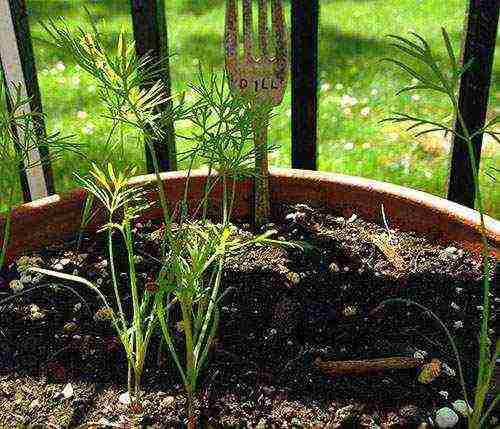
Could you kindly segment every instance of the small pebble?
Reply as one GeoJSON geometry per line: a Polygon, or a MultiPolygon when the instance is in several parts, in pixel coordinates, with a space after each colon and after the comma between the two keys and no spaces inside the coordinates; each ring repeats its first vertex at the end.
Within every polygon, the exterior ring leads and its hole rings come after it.
{"type": "Polygon", "coordinates": [[[329,271],[332,273],[336,273],[340,271],[340,269],[338,265],[334,262],[332,262],[329,266],[329,271]]]}
{"type": "Polygon", "coordinates": [[[450,367],[450,366],[445,363],[441,363],[441,368],[443,373],[451,377],[453,377],[456,375],[456,371],[450,367]]]}
{"type": "Polygon", "coordinates": [[[74,393],[74,391],[73,387],[71,383],[67,383],[62,391],[58,392],[54,395],[54,399],[59,400],[69,399],[73,397],[74,393]]]}
{"type": "Polygon", "coordinates": [[[17,293],[21,292],[24,288],[23,282],[17,279],[13,279],[9,284],[10,289],[15,293],[17,293]]]}
{"type": "Polygon", "coordinates": [[[287,274],[287,279],[293,284],[298,285],[300,282],[300,276],[299,274],[295,272],[289,271],[287,274]]]}
{"type": "Polygon", "coordinates": [[[459,419],[458,415],[450,408],[446,407],[443,407],[436,412],[436,423],[440,429],[453,428],[458,423],[459,419]]]}
{"type": "Polygon", "coordinates": [[[335,414],[335,421],[340,423],[345,421],[351,418],[354,412],[354,405],[348,405],[337,410],[335,414]]]}
{"type": "Polygon", "coordinates": [[[355,214],[351,214],[353,215],[347,220],[347,223],[352,223],[359,217],[355,214]]]}
{"type": "Polygon", "coordinates": [[[449,395],[450,394],[446,391],[439,391],[439,394],[445,399],[447,399],[449,395]]]}
{"type": "Polygon", "coordinates": [[[165,407],[169,407],[175,402],[175,398],[172,396],[167,396],[162,400],[161,405],[165,407]]]}
{"type": "Polygon", "coordinates": [[[68,334],[75,332],[78,330],[78,325],[74,322],[67,322],[63,327],[63,331],[68,334]]]}
{"type": "Polygon", "coordinates": [[[354,305],[349,305],[343,308],[343,315],[346,317],[350,317],[355,316],[358,312],[358,307],[354,305]]]}
{"type": "Polygon", "coordinates": [[[453,409],[459,413],[460,414],[466,417],[471,413],[473,412],[473,410],[471,406],[467,404],[468,403],[464,400],[457,400],[452,403],[453,409]]]}
{"type": "Polygon", "coordinates": [[[424,359],[428,356],[428,352],[427,352],[423,350],[418,350],[414,352],[414,358],[419,359],[424,359]]]}
{"type": "Polygon", "coordinates": [[[460,321],[455,321],[453,325],[455,329],[459,329],[463,328],[463,322],[459,320],[460,321]]]}
{"type": "Polygon", "coordinates": [[[118,401],[122,404],[126,405],[130,405],[131,403],[131,401],[130,396],[128,391],[124,393],[123,393],[119,396],[118,401]]]}

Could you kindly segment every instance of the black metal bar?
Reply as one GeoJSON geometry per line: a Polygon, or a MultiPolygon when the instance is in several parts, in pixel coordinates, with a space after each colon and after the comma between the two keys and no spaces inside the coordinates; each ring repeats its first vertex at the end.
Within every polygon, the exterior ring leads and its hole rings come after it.
{"type": "MultiPolygon", "coordinates": [[[[12,82],[8,81],[16,74],[11,72],[20,66],[22,71],[21,82],[26,91],[26,95],[31,98],[30,105],[30,111],[40,113],[35,118],[35,131],[37,136],[41,139],[45,137],[46,131],[42,115],[43,112],[32,43],[30,33],[27,9],[25,0],[8,0],[9,16],[5,17],[7,23],[12,24],[12,28],[15,36],[16,46],[7,46],[5,38],[1,41],[4,43],[3,52],[10,55],[5,55],[1,62],[5,77],[9,86],[12,82]]],[[[48,149],[45,145],[38,148],[40,159],[43,159],[42,166],[43,177],[34,178],[30,181],[26,173],[21,173],[20,179],[23,192],[24,201],[30,201],[45,194],[50,195],[55,193],[52,169],[50,163],[48,149]],[[41,195],[36,195],[30,185],[35,180],[43,181],[38,188],[42,190],[41,195]]],[[[9,31],[8,26],[5,30],[9,31]]]]}
{"type": "MultiPolygon", "coordinates": [[[[488,100],[499,15],[500,2],[496,0],[470,0],[465,22],[465,36],[462,42],[461,62],[465,65],[469,60],[474,59],[473,68],[463,75],[460,83],[459,108],[467,128],[472,133],[484,127],[487,112],[488,100]]],[[[473,208],[476,196],[474,184],[472,165],[467,145],[464,140],[453,136],[452,151],[448,184],[448,199],[466,206],[473,208]]],[[[474,155],[477,169],[479,169],[483,134],[479,134],[473,140],[474,155]]],[[[462,135],[463,129],[457,118],[455,122],[455,130],[462,135]]]]}
{"type": "Polygon", "coordinates": [[[292,22],[291,39],[292,61],[291,81],[292,97],[292,168],[317,170],[317,117],[318,61],[318,34],[319,0],[292,0],[291,5],[292,22]]]}
{"type": "MultiPolygon", "coordinates": [[[[164,0],[131,0],[133,26],[137,55],[142,56],[149,53],[155,61],[162,61],[161,78],[165,86],[168,98],[171,94],[171,83],[168,56],[168,46],[167,27],[165,15],[165,4],[164,0]]],[[[165,131],[165,137],[163,141],[156,139],[153,143],[156,155],[159,165],[161,171],[175,170],[177,167],[176,159],[175,136],[173,123],[167,123],[165,131]]],[[[154,172],[151,154],[146,147],[146,159],[148,172],[154,172]]],[[[172,109],[172,101],[164,104],[165,109],[172,109]]]]}

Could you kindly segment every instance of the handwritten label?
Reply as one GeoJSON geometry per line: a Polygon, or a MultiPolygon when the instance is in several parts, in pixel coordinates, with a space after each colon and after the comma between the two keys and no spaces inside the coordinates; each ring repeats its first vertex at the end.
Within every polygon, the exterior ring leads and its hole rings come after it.
{"type": "Polygon", "coordinates": [[[250,81],[246,79],[242,78],[239,81],[239,89],[243,90],[252,88],[255,92],[262,90],[276,90],[280,88],[280,85],[283,85],[284,81],[281,79],[265,78],[259,79],[255,79],[250,81]]]}

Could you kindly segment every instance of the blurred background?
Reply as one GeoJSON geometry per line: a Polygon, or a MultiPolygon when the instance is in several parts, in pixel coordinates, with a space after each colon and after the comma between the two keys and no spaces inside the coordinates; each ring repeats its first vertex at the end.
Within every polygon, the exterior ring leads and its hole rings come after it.
{"type": "MultiPolygon", "coordinates": [[[[319,71],[318,166],[320,170],[359,176],[390,182],[445,196],[450,146],[450,140],[437,132],[414,138],[405,125],[377,122],[396,111],[453,121],[446,99],[429,93],[395,95],[395,91],[412,82],[388,63],[379,63],[381,58],[395,54],[386,34],[409,36],[408,31],[417,32],[426,38],[444,62],[446,53],[441,34],[440,26],[446,27],[458,54],[467,0],[320,0],[319,71]]],[[[47,130],[76,135],[76,139],[89,146],[93,160],[103,156],[103,145],[111,122],[102,118],[103,108],[96,101],[96,84],[65,55],[43,42],[45,36],[38,21],[61,16],[73,27],[82,26],[88,28],[83,7],[88,7],[103,36],[114,50],[120,28],[124,28],[129,40],[133,39],[129,0],[27,0],[34,48],[44,111],[47,115],[47,130]]],[[[187,84],[195,79],[198,61],[222,73],[224,62],[223,44],[225,0],[167,0],[166,5],[172,86],[173,92],[187,90],[187,84]]],[[[282,105],[274,111],[278,114],[271,124],[270,139],[280,148],[271,155],[270,163],[275,166],[289,167],[291,133],[290,84],[282,105]]],[[[500,145],[486,136],[483,144],[481,177],[487,214],[500,218],[500,190],[498,184],[484,173],[499,165],[500,145]]],[[[58,192],[75,187],[73,172],[85,173],[89,163],[69,154],[54,166],[55,184],[58,192]]],[[[500,64],[497,47],[492,79],[488,117],[500,114],[500,64]]],[[[133,161],[145,171],[143,145],[132,139],[126,147],[126,159],[133,161]]],[[[285,0],[287,23],[290,24],[290,2],[285,0]]],[[[177,140],[178,151],[185,149],[181,140],[177,140]]],[[[190,125],[179,123],[176,127],[178,131],[190,125]]]]}

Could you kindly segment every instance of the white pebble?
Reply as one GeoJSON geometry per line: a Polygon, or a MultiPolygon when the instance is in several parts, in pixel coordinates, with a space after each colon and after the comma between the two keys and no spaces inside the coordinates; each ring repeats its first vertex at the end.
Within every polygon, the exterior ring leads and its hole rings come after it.
{"type": "Polygon", "coordinates": [[[443,399],[447,399],[449,395],[450,394],[446,391],[439,391],[439,394],[445,398],[443,399]]]}
{"type": "Polygon", "coordinates": [[[119,402],[122,404],[126,405],[130,405],[131,403],[131,401],[130,396],[128,391],[124,393],[122,393],[119,397],[119,402]]]}
{"type": "Polygon", "coordinates": [[[424,359],[428,356],[428,352],[427,352],[423,350],[416,350],[414,354],[414,358],[419,359],[424,359]]]}
{"type": "Polygon", "coordinates": [[[464,416],[468,416],[469,414],[473,412],[473,410],[471,406],[464,400],[456,400],[456,401],[452,403],[454,410],[464,416]]]}
{"type": "Polygon", "coordinates": [[[450,367],[450,366],[443,362],[442,361],[441,370],[442,368],[442,372],[451,377],[454,377],[456,374],[455,370],[450,367]]]}
{"type": "Polygon", "coordinates": [[[24,285],[23,284],[20,280],[17,279],[13,279],[9,284],[10,289],[15,293],[19,293],[20,292],[24,289],[24,285]]]}
{"type": "Polygon", "coordinates": [[[458,423],[459,419],[458,415],[450,408],[447,407],[443,407],[436,412],[436,416],[435,420],[438,427],[443,429],[446,428],[453,428],[458,423]]]}

